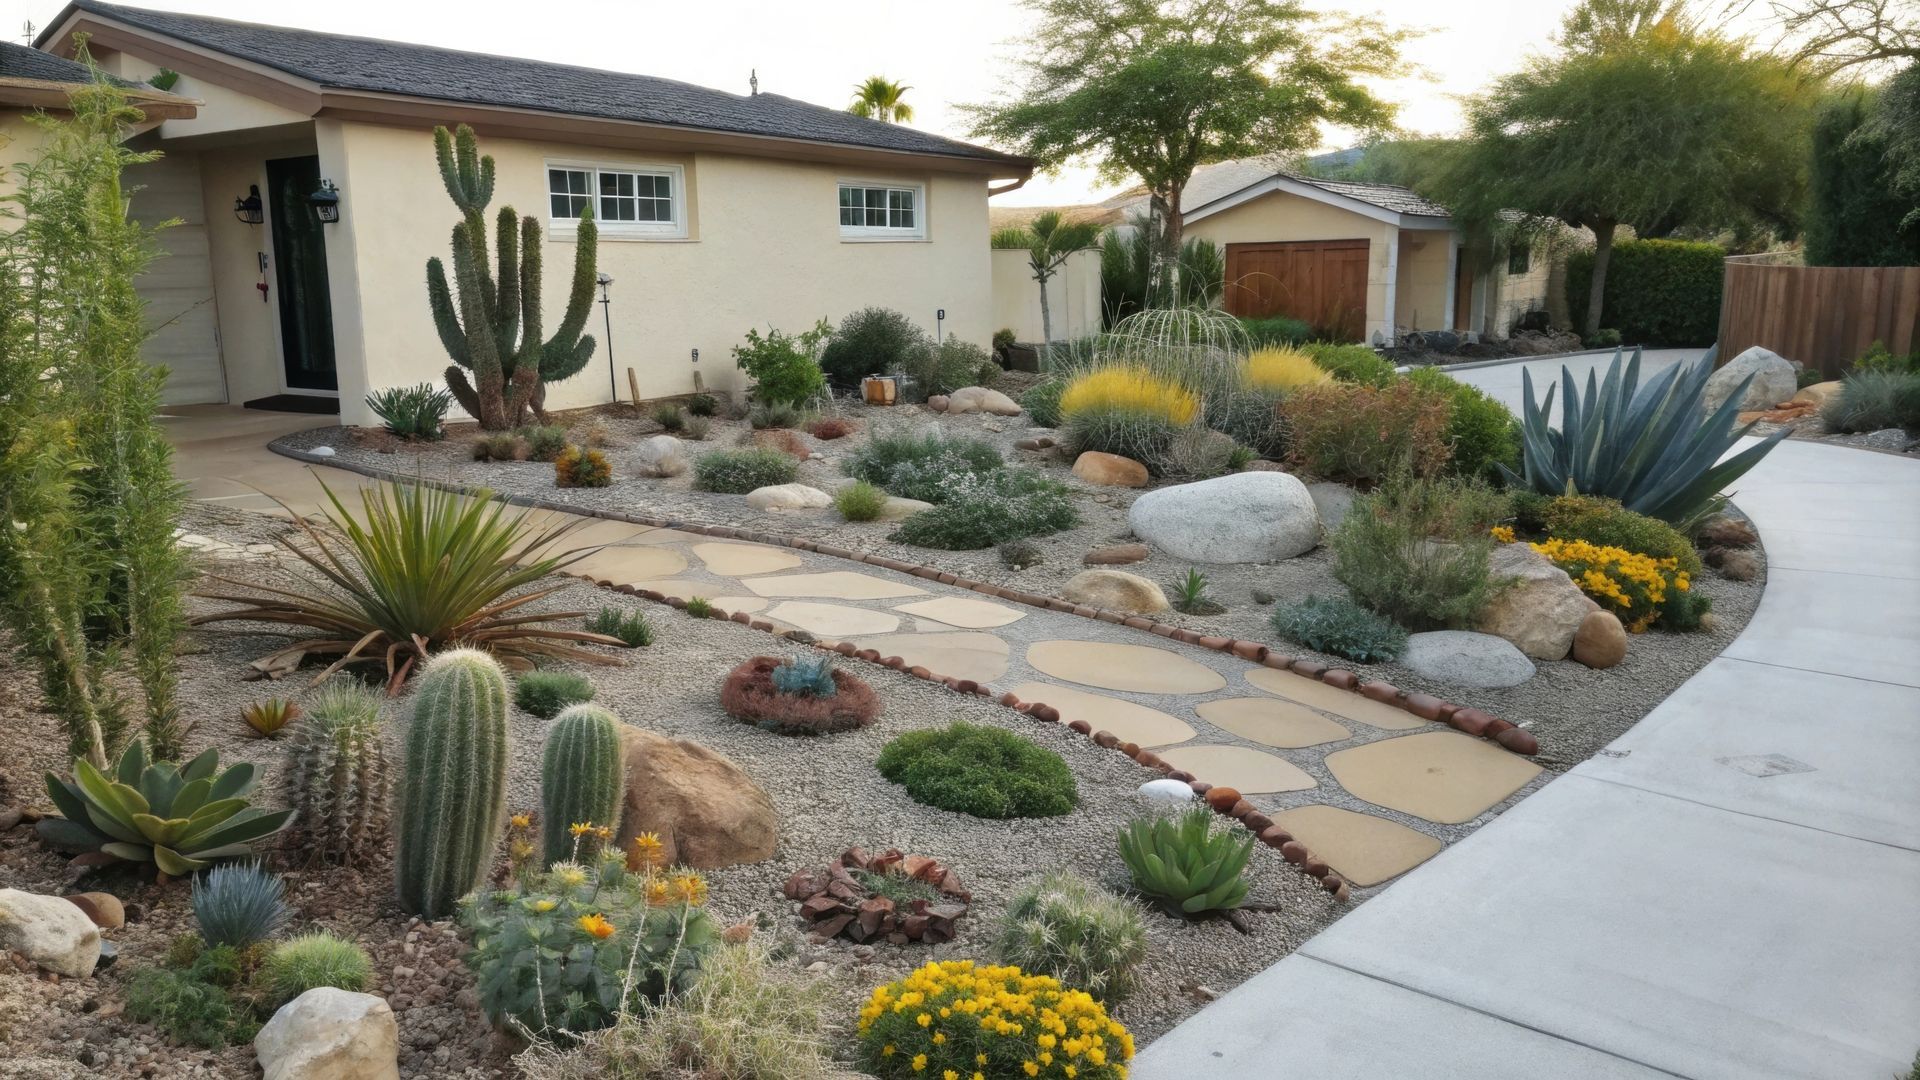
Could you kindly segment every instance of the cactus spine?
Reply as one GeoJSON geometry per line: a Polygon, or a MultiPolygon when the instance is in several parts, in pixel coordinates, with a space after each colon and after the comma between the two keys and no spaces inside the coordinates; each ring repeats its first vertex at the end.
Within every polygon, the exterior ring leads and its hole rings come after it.
{"type": "Polygon", "coordinates": [[[577,704],[563,711],[554,721],[546,740],[542,763],[542,827],[545,865],[570,858],[574,849],[569,825],[581,821],[617,829],[624,783],[624,768],[617,721],[606,709],[590,704],[577,704]]]}
{"type": "Polygon", "coordinates": [[[490,867],[504,817],[508,684],[495,659],[475,649],[456,649],[440,654],[427,663],[415,694],[413,719],[407,734],[396,855],[396,876],[399,901],[404,910],[432,920],[446,916],[460,898],[478,886],[490,867]]]}
{"type": "Polygon", "coordinates": [[[289,746],[282,784],[284,802],[296,812],[282,850],[301,853],[308,861],[342,865],[358,865],[377,849],[388,824],[388,764],[379,724],[380,695],[356,683],[337,678],[321,688],[309,702],[306,716],[296,727],[289,746]]]}
{"type": "Polygon", "coordinates": [[[541,231],[536,219],[503,206],[497,217],[497,276],[489,266],[485,212],[494,190],[494,159],[479,155],[473,130],[462,124],[454,133],[441,126],[434,131],[435,151],[443,181],[463,220],[452,230],[455,295],[439,257],[427,263],[429,306],[442,343],[455,363],[444,372],[451,393],[488,430],[508,430],[521,424],[529,410],[543,417],[544,383],[563,380],[581,372],[594,350],[595,340],[582,332],[590,314],[597,273],[597,233],[590,199],[577,228],[574,272],[565,315],[552,337],[541,340],[541,231]]]}

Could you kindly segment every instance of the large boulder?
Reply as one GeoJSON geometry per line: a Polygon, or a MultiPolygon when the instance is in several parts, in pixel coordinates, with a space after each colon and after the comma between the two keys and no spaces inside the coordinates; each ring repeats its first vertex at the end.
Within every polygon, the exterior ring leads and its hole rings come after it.
{"type": "Polygon", "coordinates": [[[626,781],[619,841],[622,847],[640,833],[653,832],[661,839],[666,862],[701,869],[715,869],[737,864],[764,861],[773,855],[777,838],[776,815],[771,799],[730,759],[693,741],[672,739],[647,730],[624,726],[621,732],[626,781]]]}
{"type": "Polygon", "coordinates": [[[1160,586],[1151,580],[1127,572],[1108,569],[1091,569],[1079,573],[1063,585],[1060,592],[1062,598],[1074,604],[1132,614],[1144,614],[1168,610],[1169,604],[1160,586]]]}
{"type": "Polygon", "coordinates": [[[1129,509],[1128,520],[1136,536],[1184,561],[1207,563],[1260,563],[1292,558],[1311,550],[1320,543],[1322,529],[1313,499],[1304,484],[1290,474],[1278,472],[1246,472],[1150,491],[1136,499],[1129,509]]]}
{"type": "Polygon", "coordinates": [[[398,1030],[394,1013],[386,1001],[378,996],[319,986],[305,992],[278,1010],[254,1038],[255,1052],[264,1074],[263,1080],[398,1080],[398,1030]]]}
{"type": "Polygon", "coordinates": [[[1707,380],[1702,404],[1709,415],[1729,399],[1742,381],[1752,375],[1752,380],[1739,400],[1738,411],[1770,410],[1780,403],[1790,400],[1797,392],[1797,379],[1792,363],[1763,347],[1753,346],[1721,367],[1707,380]]]}
{"type": "Polygon", "coordinates": [[[1410,635],[1399,662],[1419,675],[1450,685],[1478,688],[1502,688],[1518,685],[1533,677],[1536,671],[1533,662],[1509,641],[1492,635],[1465,631],[1443,630],[1410,635]]]}
{"type": "Polygon", "coordinates": [[[1128,457],[1097,451],[1085,451],[1078,456],[1072,467],[1073,474],[1082,480],[1095,485],[1137,488],[1146,486],[1149,481],[1149,474],[1145,465],[1128,457]]]}
{"type": "Polygon", "coordinates": [[[1546,660],[1566,659],[1575,636],[1588,613],[1599,609],[1597,604],[1576,586],[1565,572],[1525,543],[1497,544],[1490,558],[1491,578],[1512,582],[1498,592],[1478,619],[1477,630],[1506,639],[1530,657],[1546,660]]]}
{"type": "Polygon", "coordinates": [[[684,445],[680,439],[670,435],[655,435],[640,442],[634,450],[634,460],[637,474],[650,477],[671,477],[683,474],[688,468],[684,445]]]}
{"type": "Polygon", "coordinates": [[[833,499],[825,492],[799,482],[761,487],[749,492],[746,497],[747,506],[763,511],[778,510],[817,509],[832,505],[833,499]]]}
{"type": "Polygon", "coordinates": [[[1002,416],[1017,416],[1022,410],[1016,402],[1005,394],[985,387],[971,386],[958,389],[947,395],[946,412],[954,415],[980,412],[1002,416]]]}
{"type": "Polygon", "coordinates": [[[91,975],[101,953],[101,937],[98,927],[81,908],[61,897],[43,895],[12,889],[0,889],[0,953],[15,952],[44,970],[69,978],[84,978],[91,975]]]}

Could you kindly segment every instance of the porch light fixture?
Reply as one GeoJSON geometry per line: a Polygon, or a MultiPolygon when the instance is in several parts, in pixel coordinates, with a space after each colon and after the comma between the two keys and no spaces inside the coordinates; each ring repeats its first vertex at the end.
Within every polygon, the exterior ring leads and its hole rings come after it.
{"type": "Polygon", "coordinates": [[[330,224],[339,221],[339,206],[340,200],[337,188],[331,180],[323,180],[319,188],[308,196],[308,201],[320,222],[330,224]]]}
{"type": "Polygon", "coordinates": [[[263,204],[258,185],[250,185],[249,195],[235,199],[234,213],[238,220],[249,225],[258,225],[264,222],[263,204]]]}

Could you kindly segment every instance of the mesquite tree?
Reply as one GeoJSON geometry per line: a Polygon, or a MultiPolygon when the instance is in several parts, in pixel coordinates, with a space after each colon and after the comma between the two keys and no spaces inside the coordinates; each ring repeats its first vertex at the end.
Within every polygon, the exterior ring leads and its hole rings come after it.
{"type": "Polygon", "coordinates": [[[536,219],[503,206],[496,219],[497,273],[490,271],[484,214],[494,189],[495,162],[479,154],[473,130],[462,124],[455,133],[438,126],[434,133],[436,155],[446,189],[463,216],[452,232],[455,294],[449,287],[442,261],[436,256],[427,263],[429,302],[440,339],[454,362],[444,374],[456,401],[487,430],[505,430],[521,425],[529,412],[543,418],[544,387],[581,372],[594,350],[594,337],[581,333],[591,310],[597,267],[597,232],[589,202],[578,224],[574,272],[565,315],[552,337],[541,340],[541,231],[536,219]]]}

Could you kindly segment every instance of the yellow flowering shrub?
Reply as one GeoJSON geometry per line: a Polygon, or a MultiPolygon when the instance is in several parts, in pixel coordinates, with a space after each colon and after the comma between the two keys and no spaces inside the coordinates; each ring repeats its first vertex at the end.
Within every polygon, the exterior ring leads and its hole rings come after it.
{"type": "Polygon", "coordinates": [[[1614,612],[1629,631],[1640,634],[1659,620],[1668,604],[1684,600],[1691,587],[1690,574],[1673,558],[1656,558],[1609,546],[1603,546],[1580,540],[1551,538],[1529,545],[1567,573],[1573,582],[1605,609],[1614,612]]]}
{"type": "Polygon", "coordinates": [[[977,965],[971,961],[930,962],[903,980],[877,987],[859,1014],[858,1031],[864,1068],[885,1080],[1017,1080],[1022,1077],[1080,1080],[1124,1080],[1134,1052],[1134,1039],[1122,1024],[1109,1018],[1102,1004],[1083,991],[1065,988],[1051,976],[1026,975],[1018,967],[977,965]]]}
{"type": "Polygon", "coordinates": [[[1092,371],[1074,378],[1061,395],[1059,410],[1069,423],[1076,415],[1104,412],[1117,412],[1152,417],[1175,426],[1184,426],[1192,422],[1198,411],[1198,403],[1193,394],[1175,382],[1158,377],[1143,367],[1113,366],[1092,371]]]}
{"type": "Polygon", "coordinates": [[[1286,393],[1301,387],[1332,382],[1332,376],[1304,352],[1292,348],[1274,347],[1255,350],[1245,361],[1243,374],[1246,385],[1259,390],[1286,393]]]}

